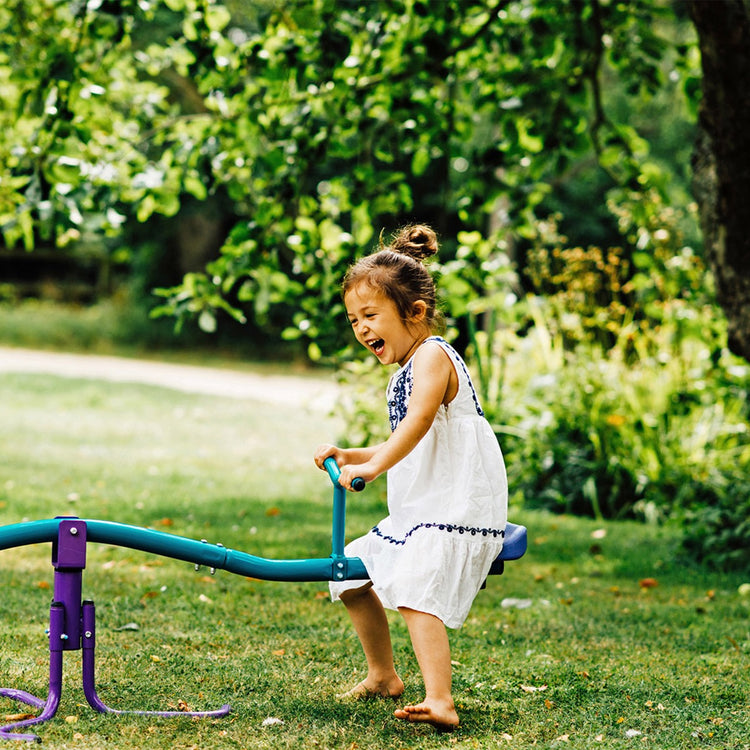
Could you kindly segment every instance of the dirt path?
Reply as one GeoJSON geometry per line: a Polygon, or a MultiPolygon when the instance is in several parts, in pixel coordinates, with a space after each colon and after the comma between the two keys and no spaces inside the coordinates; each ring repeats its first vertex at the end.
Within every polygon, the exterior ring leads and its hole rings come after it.
{"type": "Polygon", "coordinates": [[[314,410],[330,410],[336,401],[337,387],[332,376],[330,380],[289,375],[266,375],[213,368],[110,356],[73,354],[4,347],[0,346],[0,372],[52,374],[61,377],[91,379],[155,385],[182,391],[242,399],[253,399],[273,403],[308,407],[314,410]]]}

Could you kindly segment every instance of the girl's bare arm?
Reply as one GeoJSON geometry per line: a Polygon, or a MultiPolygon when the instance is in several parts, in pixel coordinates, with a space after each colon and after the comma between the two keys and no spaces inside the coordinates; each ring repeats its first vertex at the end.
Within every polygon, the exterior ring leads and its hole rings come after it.
{"type": "MultiPolygon", "coordinates": [[[[361,462],[352,460],[348,455],[341,471],[340,483],[347,488],[351,488],[351,481],[356,477],[362,477],[367,483],[386,471],[410,453],[430,428],[437,412],[446,397],[454,370],[448,355],[437,345],[428,345],[420,348],[414,356],[413,367],[413,386],[406,415],[385,443],[372,449],[372,453],[361,462]]],[[[360,458],[353,454],[351,458],[360,458]]]]}
{"type": "Polygon", "coordinates": [[[381,446],[379,445],[360,448],[351,448],[345,449],[329,444],[323,444],[316,449],[314,460],[316,464],[320,469],[324,469],[324,462],[326,458],[333,457],[338,465],[341,466],[348,464],[359,464],[366,463],[378,451],[381,446]]]}

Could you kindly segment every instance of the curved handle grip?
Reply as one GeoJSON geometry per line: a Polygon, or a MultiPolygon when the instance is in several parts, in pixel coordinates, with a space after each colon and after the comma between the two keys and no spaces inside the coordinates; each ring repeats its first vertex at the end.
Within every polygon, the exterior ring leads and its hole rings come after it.
{"type": "MultiPolygon", "coordinates": [[[[333,483],[336,485],[340,476],[340,470],[334,458],[330,457],[324,460],[324,465],[333,483]]],[[[357,492],[362,491],[365,487],[365,483],[364,479],[360,477],[356,477],[352,482],[352,489],[357,492]]]]}

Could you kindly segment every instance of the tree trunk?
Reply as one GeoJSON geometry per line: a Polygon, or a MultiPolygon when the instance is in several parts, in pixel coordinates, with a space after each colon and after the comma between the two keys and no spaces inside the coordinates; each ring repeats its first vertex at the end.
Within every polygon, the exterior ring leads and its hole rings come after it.
{"type": "Polygon", "coordinates": [[[699,121],[700,133],[693,156],[693,187],[699,207],[707,261],[715,276],[718,300],[727,315],[730,349],[750,362],[750,0],[690,0],[690,13],[698,34],[703,74],[703,93],[699,121]]]}

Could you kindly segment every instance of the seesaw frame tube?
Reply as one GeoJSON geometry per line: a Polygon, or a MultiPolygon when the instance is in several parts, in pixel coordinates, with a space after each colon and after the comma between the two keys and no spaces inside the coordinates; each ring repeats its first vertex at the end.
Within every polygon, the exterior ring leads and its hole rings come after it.
{"type": "MultiPolygon", "coordinates": [[[[273,560],[230,549],[216,544],[211,544],[155,530],[113,522],[90,519],[79,519],[87,527],[88,541],[130,548],[262,580],[298,582],[358,579],[368,579],[368,574],[360,558],[337,557],[289,560],[273,560]]],[[[16,524],[0,527],[0,550],[38,543],[57,541],[60,519],[47,519],[16,524]]]]}

